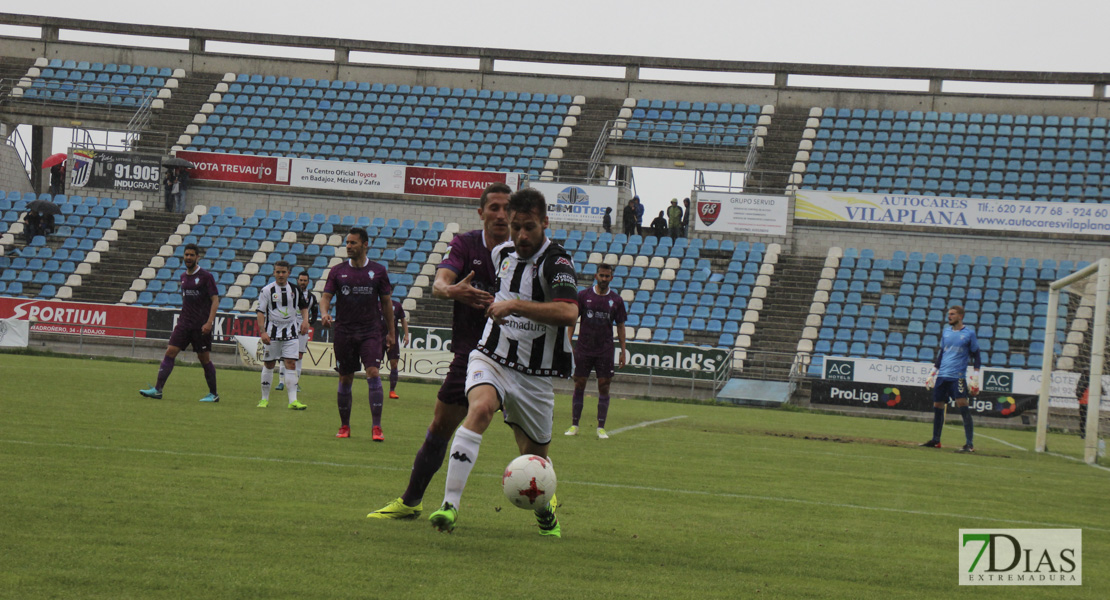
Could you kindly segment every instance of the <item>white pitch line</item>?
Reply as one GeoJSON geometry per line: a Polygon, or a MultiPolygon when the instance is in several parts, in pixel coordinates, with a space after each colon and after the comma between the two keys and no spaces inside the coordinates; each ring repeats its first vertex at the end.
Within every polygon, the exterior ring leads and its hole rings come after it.
{"type": "Polygon", "coordinates": [[[640,428],[673,420],[687,418],[686,414],[652,421],[647,421],[616,429],[608,432],[610,436],[637,428],[640,428]]]}
{"type": "MultiPolygon", "coordinates": [[[[686,495],[692,495],[771,502],[783,502],[815,506],[820,506],[958,519],[965,519],[1061,528],[1080,528],[1109,533],[1110,529],[1066,523],[1052,523],[970,515],[862,505],[858,504],[827,502],[795,498],[694,490],[570,480],[565,479],[565,483],[589,486],[686,495]]],[[[318,466],[394,471],[409,471],[412,467],[396,467],[362,464],[351,464],[320,461],[214,454],[138,448],[126,448],[50,442],[39,442],[19,440],[0,440],[4,443],[34,446],[65,447],[77,449],[143,453],[187,457],[210,458],[318,466]]],[[[635,427],[685,417],[677,416],[668,419],[630,426],[635,427]]],[[[490,478],[500,478],[501,474],[478,474],[490,478]]]]}
{"type": "Polygon", "coordinates": [[[1028,449],[1018,445],[993,437],[981,434],[982,433],[976,433],[977,437],[985,438],[1015,449],[1024,451],[1028,451],[1028,449]]]}

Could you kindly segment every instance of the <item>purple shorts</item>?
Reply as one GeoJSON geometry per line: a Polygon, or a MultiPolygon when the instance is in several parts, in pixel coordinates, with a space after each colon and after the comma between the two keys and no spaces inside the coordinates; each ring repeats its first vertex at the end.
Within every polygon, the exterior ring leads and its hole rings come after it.
{"type": "Polygon", "coordinates": [[[612,353],[600,356],[583,356],[576,353],[574,356],[574,366],[573,377],[588,377],[592,370],[596,370],[598,379],[612,378],[615,373],[613,355],[612,353]]]}
{"type": "Polygon", "coordinates": [[[468,406],[468,401],[466,395],[466,379],[469,353],[460,354],[456,353],[449,366],[449,370],[439,390],[437,397],[439,401],[449,405],[468,406]]]}
{"type": "Polygon", "coordinates": [[[333,341],[333,352],[336,363],[336,371],[341,375],[350,375],[360,371],[360,367],[371,368],[376,368],[380,367],[383,351],[383,343],[380,335],[368,333],[352,333],[336,330],[333,341]]]}
{"type": "Polygon", "coordinates": [[[191,345],[196,353],[210,352],[212,347],[212,336],[211,332],[207,334],[202,333],[201,328],[184,327],[179,323],[171,334],[168,345],[176,347],[186,351],[191,345]]]}
{"type": "Polygon", "coordinates": [[[399,343],[395,343],[392,347],[387,347],[383,337],[383,352],[388,360],[400,360],[400,348],[399,343]]]}

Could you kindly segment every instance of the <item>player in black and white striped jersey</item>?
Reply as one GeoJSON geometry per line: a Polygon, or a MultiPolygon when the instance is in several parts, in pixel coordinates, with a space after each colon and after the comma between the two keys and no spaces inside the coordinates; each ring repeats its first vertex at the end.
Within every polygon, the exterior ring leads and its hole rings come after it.
{"type": "MultiPolygon", "coordinates": [[[[307,303],[309,318],[308,324],[314,328],[318,321],[320,315],[319,310],[319,302],[311,288],[311,281],[307,271],[301,271],[297,277],[297,287],[307,303]]],[[[310,339],[310,331],[306,328],[302,328],[299,337],[299,350],[296,371],[298,382],[302,373],[303,361],[303,356],[307,349],[307,345],[310,339]]],[[[283,361],[279,366],[279,381],[274,389],[279,391],[284,389],[285,366],[283,361]]],[[[298,383],[298,392],[300,391],[298,383]]]]}
{"type": "MultiPolygon", "coordinates": [[[[574,326],[578,317],[577,289],[574,265],[567,251],[544,235],[548,222],[545,197],[531,187],[512,194],[508,204],[510,239],[490,252],[498,273],[494,301],[486,310],[487,322],[477,348],[469,354],[466,383],[468,414],[457,431],[450,451],[443,506],[429,517],[434,527],[445,532],[455,528],[461,495],[478,454],[482,438],[498,409],[513,431],[520,453],[547,457],[553,423],[554,394],[551,376],[570,377],[573,360],[566,329],[574,326]]],[[[541,535],[560,536],[560,527],[555,514],[556,505],[553,500],[535,511],[541,535]]]]}
{"type": "Polygon", "coordinates": [[[308,303],[297,287],[288,282],[290,267],[287,261],[277,261],[274,266],[274,282],[269,283],[260,290],[256,308],[256,314],[262,342],[265,346],[261,379],[261,399],[257,407],[267,408],[275,364],[279,358],[285,363],[284,384],[291,409],[302,410],[308,407],[297,400],[297,362],[299,355],[299,335],[308,328],[308,303]]]}

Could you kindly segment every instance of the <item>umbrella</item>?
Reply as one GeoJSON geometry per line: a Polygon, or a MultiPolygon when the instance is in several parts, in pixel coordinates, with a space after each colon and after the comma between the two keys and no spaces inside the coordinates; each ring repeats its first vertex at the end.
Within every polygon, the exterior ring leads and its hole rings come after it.
{"type": "Polygon", "coordinates": [[[41,166],[44,168],[50,168],[56,165],[63,163],[67,160],[67,153],[56,153],[45,159],[41,166]]]}
{"type": "Polygon", "coordinates": [[[190,169],[195,168],[194,164],[184,159],[176,157],[172,157],[167,159],[162,162],[163,165],[169,167],[175,167],[186,168],[190,169]]]}
{"type": "Polygon", "coordinates": [[[60,214],[61,212],[60,207],[52,201],[39,199],[31,202],[27,205],[26,210],[30,212],[37,212],[45,214],[60,214]]]}

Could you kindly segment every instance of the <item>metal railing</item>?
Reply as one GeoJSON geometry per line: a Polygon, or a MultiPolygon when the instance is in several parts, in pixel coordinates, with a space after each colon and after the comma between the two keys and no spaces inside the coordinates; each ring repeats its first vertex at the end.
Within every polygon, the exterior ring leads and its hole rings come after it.
{"type": "Polygon", "coordinates": [[[128,122],[125,139],[128,146],[133,148],[137,144],[143,133],[148,127],[152,118],[152,104],[156,94],[156,90],[150,90],[143,98],[138,109],[128,122]]]}

